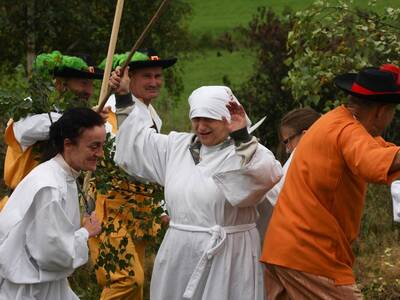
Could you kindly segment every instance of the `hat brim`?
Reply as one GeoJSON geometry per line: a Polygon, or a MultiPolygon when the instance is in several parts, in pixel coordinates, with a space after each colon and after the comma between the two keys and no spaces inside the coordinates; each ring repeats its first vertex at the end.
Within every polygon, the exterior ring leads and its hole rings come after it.
{"type": "Polygon", "coordinates": [[[103,73],[101,70],[97,69],[96,68],[94,72],[91,72],[80,70],[73,69],[73,68],[66,67],[62,69],[54,71],[54,76],[58,77],[69,78],[90,79],[95,80],[99,79],[103,79],[103,73]]]}
{"type": "Polygon", "coordinates": [[[150,67],[161,67],[164,69],[168,68],[172,66],[177,62],[177,58],[168,58],[170,59],[156,60],[136,61],[130,62],[129,65],[130,69],[136,69],[150,67]]]}
{"type": "Polygon", "coordinates": [[[356,79],[357,75],[356,73],[348,73],[346,74],[339,75],[335,78],[334,82],[337,87],[347,93],[355,97],[372,101],[386,103],[400,103],[400,94],[395,93],[381,94],[366,95],[352,91],[352,86],[356,79]]]}

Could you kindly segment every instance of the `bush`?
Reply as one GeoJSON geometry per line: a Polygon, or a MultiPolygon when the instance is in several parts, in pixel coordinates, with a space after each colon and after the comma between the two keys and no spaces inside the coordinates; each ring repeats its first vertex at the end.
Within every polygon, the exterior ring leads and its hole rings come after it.
{"type": "Polygon", "coordinates": [[[284,11],[282,17],[275,14],[271,9],[259,8],[257,14],[250,23],[248,29],[242,29],[244,33],[248,38],[246,46],[256,53],[256,61],[254,65],[254,72],[252,76],[237,89],[236,93],[239,99],[242,99],[244,105],[248,113],[254,119],[259,119],[267,114],[267,119],[257,132],[261,142],[271,148],[276,148],[278,141],[277,133],[279,122],[283,114],[294,108],[296,104],[293,100],[289,91],[282,88],[282,81],[290,69],[282,62],[288,59],[288,53],[286,49],[287,37],[293,25],[293,14],[289,11],[284,11]]]}

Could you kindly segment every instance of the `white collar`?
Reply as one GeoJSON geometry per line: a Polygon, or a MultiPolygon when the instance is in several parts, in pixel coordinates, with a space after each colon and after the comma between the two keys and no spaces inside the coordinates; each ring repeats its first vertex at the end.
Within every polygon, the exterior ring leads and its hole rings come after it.
{"type": "Polygon", "coordinates": [[[57,163],[58,163],[60,167],[64,170],[66,174],[75,180],[79,177],[80,173],[80,171],[77,171],[72,168],[65,160],[61,154],[59,153],[52,159],[57,163]]]}

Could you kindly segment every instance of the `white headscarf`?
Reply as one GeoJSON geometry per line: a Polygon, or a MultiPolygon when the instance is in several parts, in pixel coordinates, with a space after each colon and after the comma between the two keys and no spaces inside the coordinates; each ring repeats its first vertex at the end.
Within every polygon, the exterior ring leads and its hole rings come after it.
{"type": "MultiPolygon", "coordinates": [[[[225,86],[203,86],[193,91],[188,100],[190,107],[189,118],[192,119],[196,117],[200,117],[209,118],[217,120],[222,120],[223,116],[230,122],[231,119],[229,111],[226,106],[230,101],[234,101],[241,104],[233,94],[230,88],[225,86]]],[[[250,127],[251,122],[246,114],[247,124],[250,127]]]]}

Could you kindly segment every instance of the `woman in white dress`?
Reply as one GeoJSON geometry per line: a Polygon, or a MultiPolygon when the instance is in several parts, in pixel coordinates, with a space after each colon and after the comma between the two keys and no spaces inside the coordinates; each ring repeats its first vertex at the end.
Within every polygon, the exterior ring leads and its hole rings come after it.
{"type": "Polygon", "coordinates": [[[191,120],[194,133],[180,133],[172,132],[168,135],[159,134],[153,129],[150,121],[133,110],[121,126],[117,138],[115,161],[129,173],[159,183],[165,187],[165,199],[171,219],[170,225],[156,258],[152,275],[150,296],[152,300],[170,299],[235,300],[251,299],[258,300],[264,299],[263,273],[259,261],[260,244],[259,235],[255,225],[257,214],[256,206],[265,194],[281,177],[281,166],[270,151],[258,143],[256,138],[249,135],[246,126],[250,125],[244,110],[228,87],[220,86],[209,86],[196,89],[189,98],[191,120]]]}
{"type": "Polygon", "coordinates": [[[6,205],[0,214],[0,300],[72,300],[79,299],[70,288],[66,278],[73,273],[74,269],[86,263],[88,259],[88,248],[87,243],[88,237],[97,235],[101,231],[101,227],[94,214],[84,218],[81,226],[81,222],[77,186],[75,181],[81,170],[95,170],[97,161],[103,154],[102,148],[105,141],[105,132],[103,118],[92,110],[85,108],[77,108],[66,111],[60,119],[51,125],[49,141],[49,154],[52,158],[33,169],[17,186],[6,205]]]}

